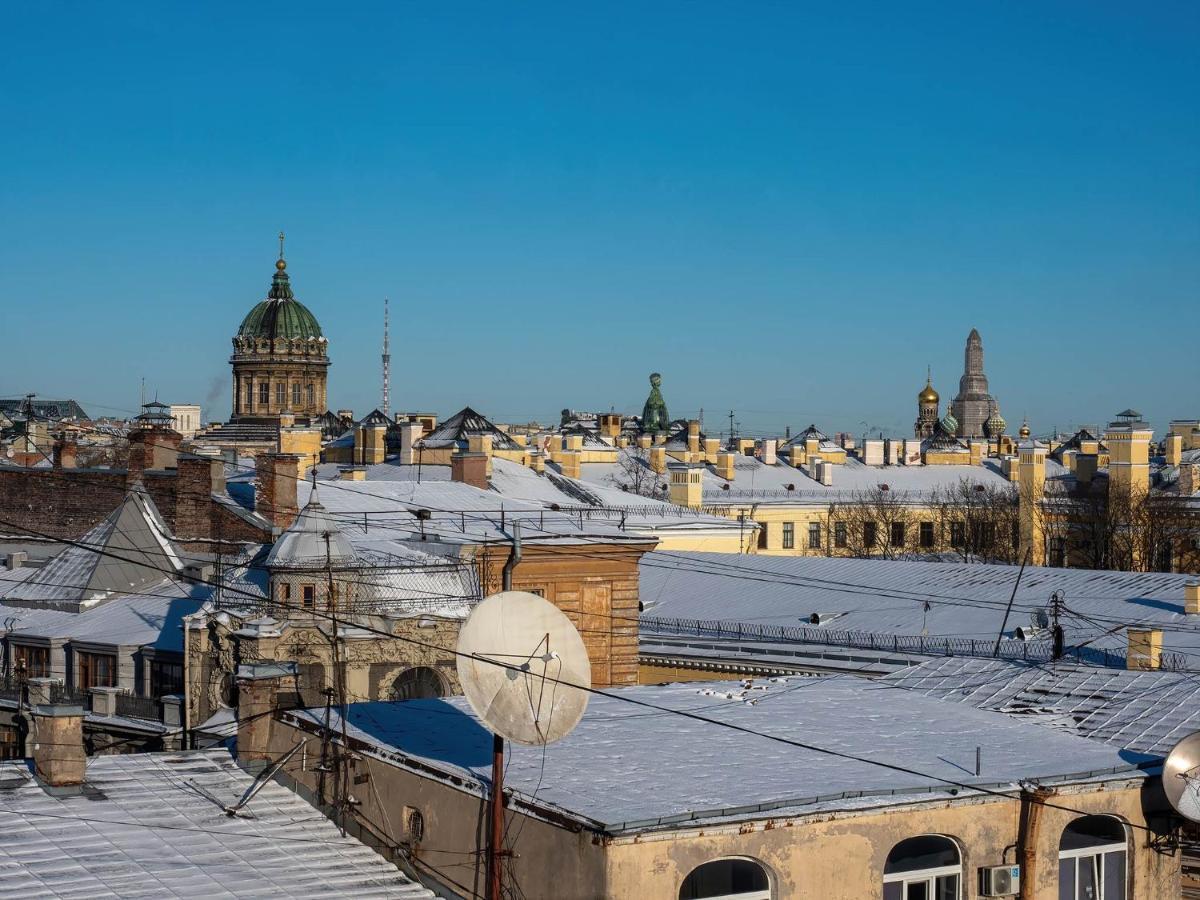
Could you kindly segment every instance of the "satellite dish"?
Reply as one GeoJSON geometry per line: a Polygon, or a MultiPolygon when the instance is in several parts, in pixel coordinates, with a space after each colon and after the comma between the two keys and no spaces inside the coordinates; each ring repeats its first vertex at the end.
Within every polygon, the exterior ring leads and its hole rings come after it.
{"type": "Polygon", "coordinates": [[[578,724],[587,706],[591,684],[590,660],[580,635],[564,613],[543,598],[527,592],[509,591],[489,596],[479,603],[461,628],[457,646],[459,679],[471,708],[491,731],[510,741],[528,745],[545,745],[563,738],[578,724]]]}
{"type": "Polygon", "coordinates": [[[1035,629],[1042,630],[1049,628],[1050,624],[1050,618],[1046,609],[1042,608],[1037,608],[1032,615],[1032,621],[1035,629]]]}
{"type": "Polygon", "coordinates": [[[1162,775],[1162,781],[1165,794],[1173,807],[1179,814],[1193,822],[1200,822],[1200,732],[1189,735],[1177,743],[1165,760],[1162,775]]]}

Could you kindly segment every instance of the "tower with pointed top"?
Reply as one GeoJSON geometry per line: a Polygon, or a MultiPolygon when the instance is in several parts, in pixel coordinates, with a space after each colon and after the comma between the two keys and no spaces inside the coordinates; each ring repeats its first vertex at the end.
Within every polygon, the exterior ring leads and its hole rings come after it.
{"type": "Polygon", "coordinates": [[[230,360],[233,370],[232,422],[278,422],[281,415],[291,415],[297,424],[304,424],[322,414],[327,407],[328,344],[314,315],[294,297],[283,251],[284,235],[280,232],[280,253],[268,295],[246,315],[232,340],[233,354],[230,360]]]}
{"type": "Polygon", "coordinates": [[[966,438],[985,437],[985,426],[996,400],[989,393],[988,383],[983,367],[983,347],[979,332],[973,328],[967,339],[964,357],[964,373],[960,379],[959,392],[953,402],[953,412],[958,424],[958,436],[966,438]]]}
{"type": "Polygon", "coordinates": [[[937,423],[940,404],[940,396],[931,383],[931,370],[927,370],[927,381],[925,386],[918,395],[918,414],[914,427],[914,436],[919,439],[927,438],[933,435],[937,423]]]}
{"type": "Polygon", "coordinates": [[[382,362],[382,377],[381,410],[385,415],[390,416],[390,359],[389,336],[389,320],[388,299],[385,297],[382,362]]]}

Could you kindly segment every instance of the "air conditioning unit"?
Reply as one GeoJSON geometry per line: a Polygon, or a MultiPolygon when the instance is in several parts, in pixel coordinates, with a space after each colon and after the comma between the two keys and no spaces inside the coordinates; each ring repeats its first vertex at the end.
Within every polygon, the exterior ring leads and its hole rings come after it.
{"type": "Polygon", "coordinates": [[[981,897],[995,897],[1014,896],[1020,892],[1020,865],[1003,865],[1001,866],[984,867],[979,870],[979,893],[981,897]]]}

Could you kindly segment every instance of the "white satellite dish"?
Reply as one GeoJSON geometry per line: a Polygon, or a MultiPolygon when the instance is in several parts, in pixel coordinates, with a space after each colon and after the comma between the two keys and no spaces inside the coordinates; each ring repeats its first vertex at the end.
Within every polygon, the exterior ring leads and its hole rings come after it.
{"type": "Polygon", "coordinates": [[[465,696],[478,717],[494,734],[524,745],[545,745],[563,738],[578,724],[586,708],[591,684],[590,662],[581,636],[564,613],[542,597],[522,591],[507,591],[489,596],[477,605],[460,630],[457,648],[457,671],[465,696]]]}
{"type": "Polygon", "coordinates": [[[1200,822],[1200,732],[1192,734],[1178,742],[1168,755],[1163,765],[1162,780],[1164,791],[1170,803],[1179,814],[1193,822],[1200,822]]]}

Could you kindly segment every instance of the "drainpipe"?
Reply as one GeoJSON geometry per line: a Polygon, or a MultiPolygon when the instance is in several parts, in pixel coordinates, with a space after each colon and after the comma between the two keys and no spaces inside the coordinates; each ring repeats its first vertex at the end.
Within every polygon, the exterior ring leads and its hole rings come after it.
{"type": "Polygon", "coordinates": [[[514,520],[511,532],[512,545],[509,556],[502,570],[502,590],[507,591],[512,590],[512,573],[516,566],[520,562],[522,555],[519,520],[514,520]]]}
{"type": "Polygon", "coordinates": [[[180,743],[180,750],[190,750],[189,744],[190,732],[190,667],[189,662],[190,652],[190,625],[193,614],[183,616],[184,649],[183,660],[184,694],[183,703],[183,730],[180,743]]]}
{"type": "Polygon", "coordinates": [[[1037,846],[1041,813],[1046,799],[1054,793],[1051,789],[1041,786],[1036,786],[1030,789],[1023,786],[1020,793],[1021,807],[1018,841],[1018,856],[1020,863],[1020,900],[1034,900],[1036,894],[1035,883],[1037,856],[1037,846]]]}

